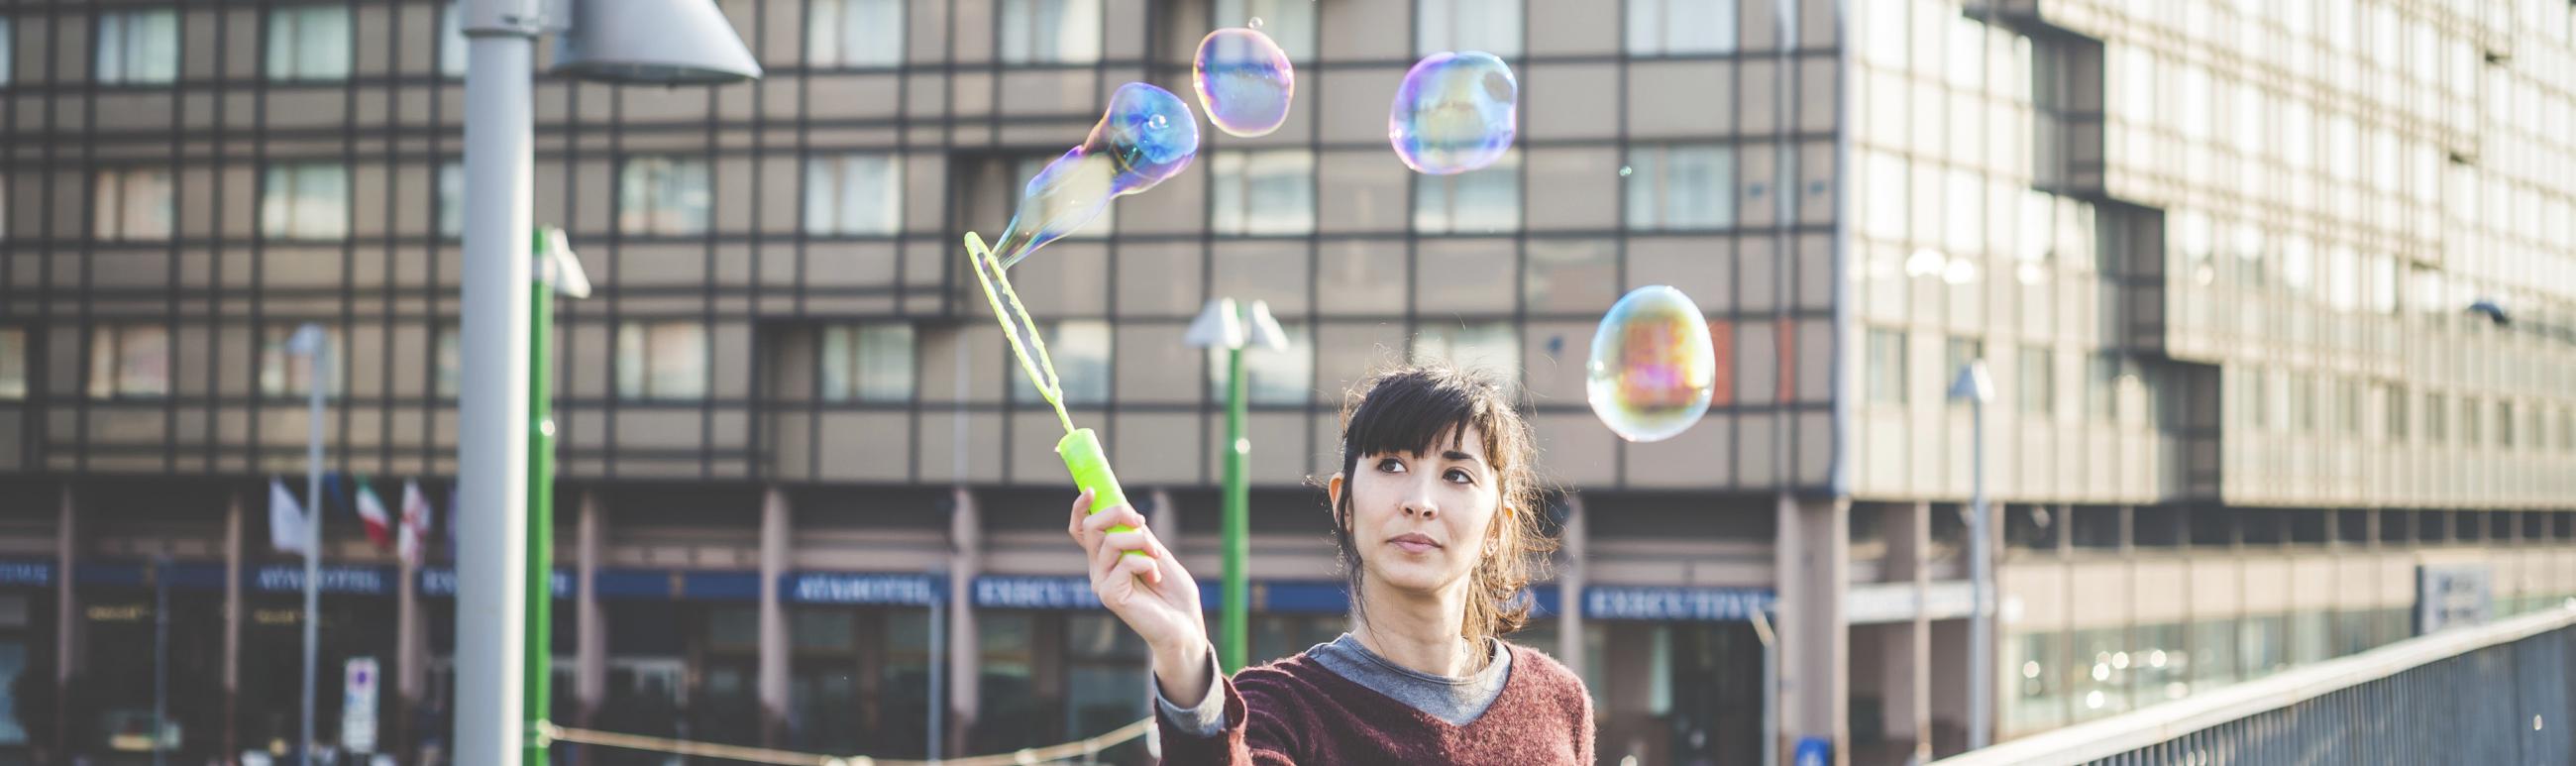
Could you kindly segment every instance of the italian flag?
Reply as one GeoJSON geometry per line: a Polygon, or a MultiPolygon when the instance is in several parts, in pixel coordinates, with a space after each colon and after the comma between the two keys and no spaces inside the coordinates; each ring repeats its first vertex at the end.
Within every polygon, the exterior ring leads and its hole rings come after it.
{"type": "Polygon", "coordinates": [[[388,550],[392,547],[391,518],[383,504],[364,477],[357,479],[356,506],[358,514],[365,523],[368,537],[378,548],[388,550]]]}

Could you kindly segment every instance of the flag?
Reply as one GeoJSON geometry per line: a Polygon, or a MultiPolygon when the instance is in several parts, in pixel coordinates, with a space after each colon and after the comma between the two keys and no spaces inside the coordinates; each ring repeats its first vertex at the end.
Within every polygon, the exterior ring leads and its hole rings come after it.
{"type": "Polygon", "coordinates": [[[356,477],[355,509],[364,523],[367,536],[380,550],[388,550],[392,548],[391,517],[364,476],[356,477]]]}
{"type": "Polygon", "coordinates": [[[415,568],[423,561],[423,550],[431,523],[432,509],[427,499],[420,489],[417,480],[406,480],[402,502],[401,523],[398,538],[398,553],[403,561],[415,568]]]}
{"type": "Polygon", "coordinates": [[[270,528],[273,547],[280,552],[306,553],[307,519],[303,510],[280,479],[273,478],[270,499],[270,528]]]}

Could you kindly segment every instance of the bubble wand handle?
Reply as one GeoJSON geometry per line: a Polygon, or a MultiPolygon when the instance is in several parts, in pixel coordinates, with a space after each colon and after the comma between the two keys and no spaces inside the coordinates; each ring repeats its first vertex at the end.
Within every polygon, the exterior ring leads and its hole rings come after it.
{"type": "MultiPolygon", "coordinates": [[[[969,231],[964,238],[972,267],[1011,349],[1025,374],[1053,409],[1066,433],[1056,447],[1078,488],[1092,493],[1091,513],[1129,504],[1093,429],[1075,427],[1061,401],[1061,383],[1033,321],[1011,287],[1003,267],[978,235],[969,231]]],[[[1130,531],[1132,527],[1118,525],[1111,531],[1130,531]]],[[[1143,555],[1132,550],[1127,555],[1143,555]]]]}

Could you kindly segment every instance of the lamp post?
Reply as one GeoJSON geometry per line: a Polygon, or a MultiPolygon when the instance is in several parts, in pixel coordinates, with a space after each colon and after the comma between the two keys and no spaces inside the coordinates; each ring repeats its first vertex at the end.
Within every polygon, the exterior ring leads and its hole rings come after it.
{"type": "Polygon", "coordinates": [[[1248,552],[1248,486],[1246,477],[1249,445],[1244,433],[1248,392],[1243,363],[1243,350],[1254,345],[1275,350],[1286,347],[1286,336],[1263,301],[1254,301],[1245,310],[1229,297],[1210,301],[1185,334],[1184,341],[1190,347],[1225,350],[1227,359],[1227,436],[1223,477],[1223,539],[1222,638],[1217,647],[1224,672],[1231,673],[1241,668],[1247,657],[1248,613],[1248,586],[1246,575],[1248,552]]]}
{"type": "Polygon", "coordinates": [[[1994,386],[1983,359],[1973,360],[1960,368],[1947,393],[1950,400],[1967,402],[1971,410],[1972,438],[1972,471],[1971,514],[1968,522],[1970,574],[1973,594],[1970,632],[1968,749],[1983,749],[1990,741],[1994,678],[1993,597],[1989,503],[1985,485],[1985,448],[1983,407],[1994,398],[1994,386]]]}
{"type": "MultiPolygon", "coordinates": [[[[529,464],[524,680],[525,720],[533,732],[550,719],[553,579],[553,518],[554,450],[557,432],[551,415],[553,308],[556,293],[575,300],[590,296],[590,284],[561,227],[545,226],[536,232],[533,245],[535,279],[531,291],[529,464]]],[[[531,763],[543,763],[547,757],[544,736],[529,736],[524,757],[531,763]]]]}
{"type": "Polygon", "coordinates": [[[524,505],[528,492],[530,260],[520,248],[530,230],[533,123],[531,91],[536,37],[548,32],[561,33],[555,72],[615,82],[714,83],[757,77],[761,70],[712,2],[703,0],[462,0],[463,30],[468,39],[465,124],[465,194],[461,296],[463,369],[459,424],[457,682],[455,703],[456,762],[512,766],[535,735],[523,726],[521,688],[525,561],[524,505]],[[546,11],[570,11],[552,19],[546,11]]]}
{"type": "Polygon", "coordinates": [[[318,638],[318,564],[321,553],[322,529],[326,517],[321,492],[324,389],[327,379],[328,342],[326,333],[319,324],[305,323],[288,340],[288,351],[307,359],[308,417],[308,474],[305,524],[301,670],[298,754],[299,762],[305,766],[313,764],[315,692],[318,638]]]}

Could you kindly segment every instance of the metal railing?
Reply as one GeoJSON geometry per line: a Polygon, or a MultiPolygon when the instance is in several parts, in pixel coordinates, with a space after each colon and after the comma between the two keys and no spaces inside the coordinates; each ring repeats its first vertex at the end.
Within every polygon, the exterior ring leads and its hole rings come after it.
{"type": "Polygon", "coordinates": [[[2135,711],[2037,734],[1935,762],[1934,766],[2149,766],[2447,764],[2576,764],[2576,627],[2576,603],[2564,606],[2476,627],[2451,630],[2135,711]]]}

